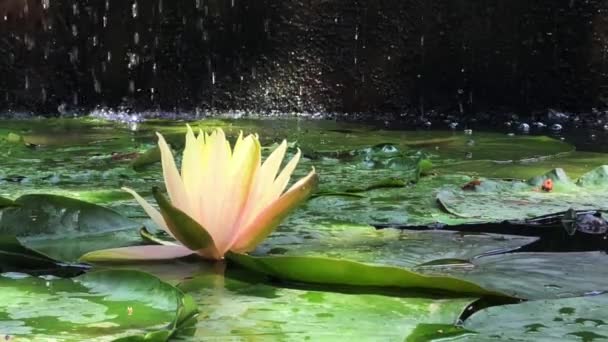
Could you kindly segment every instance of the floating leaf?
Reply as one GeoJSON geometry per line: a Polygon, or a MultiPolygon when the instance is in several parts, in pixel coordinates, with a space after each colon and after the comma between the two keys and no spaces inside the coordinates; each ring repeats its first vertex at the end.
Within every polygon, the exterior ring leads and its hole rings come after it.
{"type": "MultiPolygon", "coordinates": [[[[608,200],[603,187],[582,187],[574,184],[560,168],[541,176],[534,178],[528,182],[512,182],[489,180],[481,180],[480,185],[475,187],[475,191],[468,191],[450,186],[438,192],[436,198],[442,208],[449,213],[460,218],[467,218],[473,221],[498,221],[523,219],[541,216],[554,213],[564,212],[570,209],[579,210],[601,210],[608,209],[608,200]],[[539,187],[545,179],[553,179],[555,186],[551,192],[544,191],[539,187]]],[[[595,178],[597,182],[601,178],[595,178]]]]}
{"type": "Polygon", "coordinates": [[[108,341],[128,337],[130,341],[146,340],[165,341],[177,333],[188,329],[187,323],[191,323],[196,311],[191,299],[175,288],[146,273],[122,270],[91,272],[73,279],[34,277],[16,273],[0,275],[0,281],[3,299],[0,303],[0,326],[3,336],[14,337],[19,340],[44,340],[58,338],[64,340],[85,340],[108,341]]]}
{"type": "Polygon", "coordinates": [[[536,241],[536,237],[476,233],[468,234],[445,231],[410,231],[394,229],[386,229],[378,230],[369,226],[351,224],[299,222],[293,219],[289,225],[271,235],[252,255],[257,256],[277,256],[318,257],[349,260],[357,262],[411,269],[419,265],[439,260],[455,259],[469,261],[487,254],[512,251],[536,241]]]}
{"type": "Polygon", "coordinates": [[[374,287],[394,287],[414,289],[427,289],[479,295],[489,295],[504,296],[504,294],[488,290],[469,282],[450,277],[428,277],[412,271],[400,268],[361,263],[347,260],[318,257],[294,256],[253,256],[230,253],[227,258],[245,268],[274,277],[291,281],[318,284],[340,285],[374,287]]]}
{"type": "Polygon", "coordinates": [[[608,165],[603,165],[583,175],[578,179],[577,184],[578,185],[585,188],[591,188],[593,189],[599,187],[608,187],[608,165]]]}
{"type": "Polygon", "coordinates": [[[322,287],[312,288],[290,288],[283,286],[276,286],[248,273],[228,268],[226,275],[209,273],[201,274],[180,284],[179,288],[195,297],[203,314],[197,325],[195,340],[242,340],[331,341],[351,340],[362,341],[402,341],[419,323],[430,321],[446,324],[453,324],[465,309],[476,298],[442,298],[421,293],[400,291],[398,294],[390,291],[380,294],[344,290],[337,292],[322,287]]]}
{"type": "Polygon", "coordinates": [[[5,272],[20,271],[36,269],[51,269],[58,268],[58,264],[57,261],[43,254],[22,246],[20,242],[14,236],[6,235],[0,235],[0,273],[5,272]]]}
{"type": "Polygon", "coordinates": [[[147,150],[131,162],[131,167],[137,171],[139,171],[148,166],[155,163],[160,162],[161,155],[160,154],[160,150],[157,145],[154,147],[147,150]]]}
{"type": "Polygon", "coordinates": [[[473,259],[471,267],[462,267],[447,265],[442,267],[418,268],[416,270],[428,275],[447,275],[466,280],[488,289],[505,293],[518,298],[538,299],[574,297],[600,293],[608,291],[608,256],[602,252],[578,252],[574,253],[514,253],[481,257],[473,259]]]}
{"type": "Polygon", "coordinates": [[[18,206],[14,201],[7,198],[1,197],[0,198],[0,209],[8,207],[11,207],[18,206]]]}
{"type": "Polygon", "coordinates": [[[608,339],[608,295],[601,295],[577,298],[532,301],[519,304],[492,307],[478,312],[464,322],[465,329],[475,330],[478,334],[476,339],[486,341],[502,341],[506,340],[529,341],[591,341],[608,339]]]}
{"type": "Polygon", "coordinates": [[[412,333],[407,337],[406,342],[427,342],[444,340],[448,341],[459,340],[463,337],[474,337],[476,332],[452,325],[440,324],[429,324],[423,323],[416,326],[412,333]]]}
{"type": "Polygon", "coordinates": [[[137,231],[139,224],[110,209],[86,202],[70,198],[52,195],[38,194],[34,195],[25,195],[14,201],[19,207],[4,208],[0,217],[0,235],[15,235],[21,244],[50,256],[55,259],[66,261],[73,261],[88,251],[112,247],[126,246],[140,241],[137,231]]]}
{"type": "Polygon", "coordinates": [[[422,159],[418,161],[416,169],[416,176],[415,181],[418,182],[422,176],[426,175],[430,172],[433,167],[433,166],[432,162],[428,159],[422,159]]]}
{"type": "Polygon", "coordinates": [[[7,136],[7,141],[11,143],[22,143],[23,141],[23,137],[20,135],[10,132],[7,136]]]}

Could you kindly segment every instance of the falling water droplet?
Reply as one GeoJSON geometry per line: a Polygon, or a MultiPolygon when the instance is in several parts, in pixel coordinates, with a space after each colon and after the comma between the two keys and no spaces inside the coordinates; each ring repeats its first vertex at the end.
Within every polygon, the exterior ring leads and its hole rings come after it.
{"type": "Polygon", "coordinates": [[[137,18],[138,14],[138,5],[136,0],[132,5],[132,16],[133,18],[137,18]]]}
{"type": "Polygon", "coordinates": [[[136,53],[128,53],[128,60],[129,58],[128,68],[131,69],[135,68],[138,64],[139,66],[139,55],[136,53]]]}
{"type": "Polygon", "coordinates": [[[42,5],[43,9],[48,10],[50,6],[50,0],[42,0],[42,5]]]}
{"type": "Polygon", "coordinates": [[[96,93],[100,94],[101,92],[101,84],[98,79],[95,78],[94,81],[94,89],[96,93]]]}
{"type": "Polygon", "coordinates": [[[137,45],[139,44],[140,38],[139,34],[140,33],[136,32],[134,34],[133,41],[134,39],[134,44],[137,45]]]}
{"type": "Polygon", "coordinates": [[[75,64],[78,62],[79,58],[79,52],[78,47],[74,46],[70,52],[69,53],[70,62],[73,64],[75,64]]]}

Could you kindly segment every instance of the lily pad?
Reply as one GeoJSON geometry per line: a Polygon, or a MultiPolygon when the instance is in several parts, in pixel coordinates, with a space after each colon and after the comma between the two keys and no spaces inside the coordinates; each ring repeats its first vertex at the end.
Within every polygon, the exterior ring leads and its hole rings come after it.
{"type": "Polygon", "coordinates": [[[19,271],[38,269],[48,270],[51,269],[58,268],[59,266],[57,261],[43,254],[22,246],[15,236],[8,235],[0,235],[0,272],[19,271]]]}
{"type": "Polygon", "coordinates": [[[600,293],[608,291],[608,256],[602,252],[580,252],[575,253],[513,253],[481,257],[471,261],[470,265],[419,267],[417,271],[430,275],[447,275],[466,280],[488,289],[503,292],[515,297],[530,299],[545,299],[575,297],[600,293]]]}
{"type": "Polygon", "coordinates": [[[286,256],[277,256],[255,257],[242,254],[229,254],[228,259],[250,270],[270,276],[295,282],[318,284],[376,287],[422,289],[440,291],[446,291],[476,295],[485,295],[506,296],[502,293],[488,290],[473,283],[446,276],[427,276],[407,269],[354,262],[349,260],[318,257],[286,256]]]}
{"type": "Polygon", "coordinates": [[[475,330],[479,334],[474,338],[485,341],[502,341],[506,340],[521,341],[598,341],[608,339],[608,325],[606,321],[608,314],[608,295],[601,295],[577,298],[532,301],[519,304],[492,307],[478,312],[464,322],[465,329],[475,330]]]}
{"type": "Polygon", "coordinates": [[[434,324],[422,323],[415,327],[412,333],[407,338],[404,342],[424,342],[439,341],[443,340],[448,341],[453,341],[464,340],[469,337],[472,337],[471,340],[475,339],[477,333],[458,326],[441,324],[434,324]]]}
{"type": "Polygon", "coordinates": [[[144,340],[165,341],[182,331],[186,332],[197,312],[191,298],[175,288],[148,274],[134,271],[117,270],[92,272],[73,279],[64,279],[52,277],[34,277],[16,273],[5,273],[0,276],[3,299],[0,303],[0,329],[3,335],[23,341],[37,341],[50,339],[110,341],[127,337],[131,340],[144,340]]]}
{"type": "Polygon", "coordinates": [[[319,224],[312,226],[303,223],[274,233],[250,256],[238,254],[231,255],[229,259],[247,268],[280,278],[301,282],[366,286],[400,287],[405,288],[423,288],[459,292],[469,292],[485,294],[493,293],[471,283],[448,278],[440,279],[422,277],[411,269],[418,265],[438,260],[455,259],[464,264],[477,257],[489,253],[514,250],[537,239],[532,237],[517,237],[486,234],[462,234],[450,232],[407,232],[393,229],[377,230],[372,227],[348,224],[319,224]]]}
{"type": "Polygon", "coordinates": [[[0,211],[0,234],[16,236],[24,246],[44,253],[55,259],[66,261],[74,261],[83,254],[92,250],[134,244],[140,241],[137,231],[139,224],[108,208],[70,198],[52,195],[38,194],[34,195],[25,195],[14,201],[19,206],[6,208],[0,211]]]}
{"type": "Polygon", "coordinates": [[[199,304],[201,314],[193,340],[291,340],[331,341],[352,339],[358,341],[402,341],[414,328],[419,322],[434,321],[446,324],[453,324],[465,309],[476,298],[440,298],[421,293],[409,292],[377,294],[344,291],[340,292],[333,292],[323,288],[297,288],[277,287],[253,275],[239,271],[229,271],[224,276],[220,269],[219,274],[208,273],[199,275],[180,284],[179,288],[193,296],[199,304]]]}
{"type": "Polygon", "coordinates": [[[561,169],[554,170],[542,176],[536,177],[526,182],[513,182],[489,180],[481,180],[472,192],[451,186],[439,191],[436,198],[444,210],[458,217],[484,221],[494,221],[513,220],[536,217],[553,213],[564,212],[570,209],[579,210],[608,210],[608,200],[605,195],[604,186],[600,187],[597,182],[605,178],[598,176],[602,172],[603,167],[584,176],[578,184],[589,184],[593,178],[594,187],[575,185],[561,169]],[[553,179],[555,186],[551,191],[546,191],[539,186],[546,179],[553,179]]]}
{"type": "Polygon", "coordinates": [[[0,209],[4,208],[9,207],[17,206],[17,204],[13,201],[9,199],[2,197],[0,197],[0,209]]]}
{"type": "Polygon", "coordinates": [[[466,262],[487,254],[512,251],[536,241],[535,237],[501,235],[495,234],[465,234],[446,231],[410,231],[395,229],[386,229],[378,230],[370,226],[342,223],[334,223],[326,222],[310,223],[292,219],[289,225],[275,232],[254,251],[253,256],[277,256],[318,257],[349,260],[356,262],[398,267],[409,269],[435,260],[458,259],[466,262]]]}

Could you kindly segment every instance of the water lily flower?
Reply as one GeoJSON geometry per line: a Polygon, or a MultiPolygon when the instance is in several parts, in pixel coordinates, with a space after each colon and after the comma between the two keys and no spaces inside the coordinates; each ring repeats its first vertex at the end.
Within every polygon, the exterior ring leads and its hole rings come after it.
{"type": "Polygon", "coordinates": [[[169,200],[157,189],[152,191],[159,206],[160,212],[134,191],[127,188],[122,188],[131,194],[156,224],[174,238],[177,242],[164,242],[160,245],[136,246],[98,251],[87,254],[81,258],[86,261],[157,260],[181,257],[195,253],[209,259],[222,259],[227,252],[243,253],[251,251],[270,234],[291,211],[308,198],[318,181],[318,177],[314,169],[284,192],[299,161],[301,154],[299,150],[280,172],[280,168],[287,149],[287,144],[284,140],[262,164],[261,148],[257,135],[239,136],[232,149],[222,129],[217,129],[210,134],[200,132],[197,137],[188,125],[180,173],[170,149],[163,136],[157,133],[165,184],[169,196],[169,200]]]}

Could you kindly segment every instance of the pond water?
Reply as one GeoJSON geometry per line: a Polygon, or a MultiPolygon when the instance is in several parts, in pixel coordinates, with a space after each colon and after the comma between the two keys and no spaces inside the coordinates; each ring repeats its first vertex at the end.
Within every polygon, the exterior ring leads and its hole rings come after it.
{"type": "MultiPolygon", "coordinates": [[[[21,278],[9,262],[0,263],[0,282],[21,299],[0,306],[0,334],[34,340],[57,335],[62,324],[74,324],[86,336],[112,338],[153,331],[171,320],[166,302],[147,304],[145,298],[136,298],[137,305],[128,302],[140,288],[128,285],[133,275],[123,269],[147,271],[192,296],[199,310],[194,335],[178,337],[187,340],[349,340],[423,341],[448,336],[462,340],[553,340],[557,338],[589,341],[608,336],[608,327],[598,317],[608,317],[603,292],[608,289],[608,262],[606,258],[605,220],[598,212],[596,231],[568,234],[559,220],[534,227],[528,220],[573,209],[579,212],[608,210],[608,167],[608,153],[579,151],[570,141],[586,147],[580,138],[569,139],[475,131],[401,131],[381,129],[370,125],[308,120],[206,120],[189,122],[192,127],[208,131],[220,126],[232,140],[241,132],[259,134],[265,157],[284,139],[289,141],[288,156],[300,149],[304,157],[292,178],[299,179],[314,166],[321,178],[316,194],[286,220],[248,259],[212,264],[192,258],[171,262],[111,265],[128,273],[95,278],[95,272],[73,279],[40,280],[40,274],[57,273],[51,268],[35,267],[34,277],[21,278]],[[116,277],[123,279],[124,295],[105,307],[97,299],[113,297],[108,289],[116,277]],[[60,316],[59,311],[75,306],[79,301],[89,303],[76,316],[88,319],[60,316]],[[45,294],[45,282],[62,289],[45,294]],[[50,308],[48,302],[67,303],[65,307],[50,308]],[[551,240],[532,250],[538,238],[551,240]],[[17,315],[15,308],[25,302],[29,306],[17,315]],[[144,311],[149,320],[128,321],[142,316],[144,311]],[[482,308],[491,305],[508,302],[512,305],[482,308]],[[544,188],[547,178],[553,181],[550,189],[544,188]],[[246,267],[251,259],[258,267],[246,267]],[[452,325],[467,317],[457,328],[452,325]],[[21,288],[35,289],[26,294],[21,288]]],[[[153,232],[158,229],[122,186],[130,187],[151,200],[151,187],[164,187],[154,132],[162,133],[176,151],[183,149],[185,122],[153,120],[129,124],[82,118],[0,122],[0,197],[16,200],[21,206],[0,211],[0,237],[16,236],[22,245],[65,263],[75,263],[82,254],[95,250],[143,243],[138,230],[143,226],[153,232]],[[89,207],[50,195],[64,196],[109,208],[89,207]]],[[[17,254],[15,245],[0,241],[0,254],[6,257],[17,254]]],[[[176,294],[165,288],[153,290],[174,299],[176,294]]],[[[75,333],[58,339],[77,340],[84,337],[75,333]]],[[[576,224],[586,217],[574,216],[576,224]]],[[[109,269],[106,264],[93,269],[109,269]]]]}

